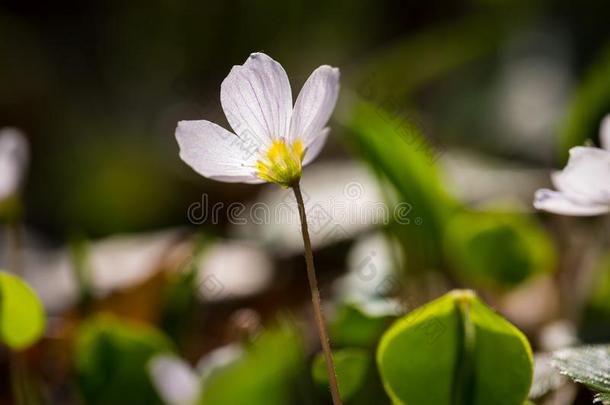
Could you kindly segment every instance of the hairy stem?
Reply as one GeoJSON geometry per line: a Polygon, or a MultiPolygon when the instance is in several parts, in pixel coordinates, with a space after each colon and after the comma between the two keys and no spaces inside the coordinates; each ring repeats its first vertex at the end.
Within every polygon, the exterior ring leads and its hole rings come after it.
{"type": "Polygon", "coordinates": [[[334,365],[330,343],[322,311],[320,295],[314,265],[313,255],[307,223],[304,203],[299,184],[298,183],[292,187],[296,198],[300,217],[301,227],[304,244],[307,272],[315,318],[324,355],[328,375],[331,394],[334,405],[341,405],[342,403],[339,393],[336,374],[334,365]]]}

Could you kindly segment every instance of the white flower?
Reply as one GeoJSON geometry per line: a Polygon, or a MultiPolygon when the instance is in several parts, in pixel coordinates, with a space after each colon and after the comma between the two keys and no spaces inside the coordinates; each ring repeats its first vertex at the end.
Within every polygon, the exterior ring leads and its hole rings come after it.
{"type": "Polygon", "coordinates": [[[5,128],[0,130],[0,201],[15,194],[22,183],[28,161],[29,150],[26,138],[20,131],[14,128],[5,128]]]}
{"type": "Polygon", "coordinates": [[[91,243],[89,247],[87,265],[90,271],[89,276],[92,289],[96,296],[103,297],[115,292],[133,287],[143,282],[163,269],[163,260],[179,242],[181,238],[181,232],[177,230],[167,230],[146,234],[117,235],[91,243]]]}
{"type": "Polygon", "coordinates": [[[568,164],[563,170],[552,175],[552,181],[557,191],[542,189],[536,192],[534,204],[535,208],[563,215],[588,216],[604,214],[610,212],[610,115],[607,115],[602,122],[600,136],[602,148],[583,146],[571,148],[568,164]]]}
{"type": "Polygon", "coordinates": [[[190,365],[180,358],[173,355],[162,354],[156,356],[151,359],[148,365],[148,373],[157,391],[165,404],[172,405],[188,405],[195,404],[199,395],[200,387],[200,377],[197,373],[190,365]]]}
{"type": "Polygon", "coordinates": [[[254,244],[234,241],[227,241],[214,244],[206,249],[196,263],[197,267],[196,281],[198,298],[206,302],[216,302],[226,300],[245,298],[259,293],[270,287],[273,277],[273,267],[271,259],[264,250],[254,244]]]}
{"type": "Polygon", "coordinates": [[[240,359],[244,352],[241,345],[233,343],[218,348],[207,354],[200,360],[195,368],[191,367],[186,361],[174,355],[163,354],[153,357],[148,365],[148,372],[156,389],[160,396],[167,405],[189,405],[196,404],[210,378],[217,372],[234,363],[240,359]]]}
{"type": "Polygon", "coordinates": [[[228,121],[235,133],[230,132],[210,121],[180,121],[175,133],[180,147],[180,157],[197,172],[206,177],[220,181],[252,183],[271,182],[287,187],[300,180],[302,168],[313,160],[319,153],[326,140],[329,130],[326,126],[337,100],[339,89],[339,70],[326,65],[318,67],[309,77],[298,96],[293,109],[291,88],[287,75],[282,66],[264,53],[252,53],[243,65],[235,66],[221,84],[221,103],[228,121]]]}

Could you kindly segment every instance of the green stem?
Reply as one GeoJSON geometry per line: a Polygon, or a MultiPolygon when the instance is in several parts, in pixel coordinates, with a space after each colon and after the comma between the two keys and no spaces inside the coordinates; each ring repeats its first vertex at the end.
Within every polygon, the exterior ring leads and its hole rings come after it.
{"type": "Polygon", "coordinates": [[[297,202],[300,217],[301,227],[304,244],[307,272],[315,318],[324,355],[328,375],[331,394],[334,405],[341,405],[342,403],[340,396],[330,343],[322,311],[320,295],[314,265],[313,254],[308,229],[304,203],[299,184],[298,183],[292,186],[297,202]]]}

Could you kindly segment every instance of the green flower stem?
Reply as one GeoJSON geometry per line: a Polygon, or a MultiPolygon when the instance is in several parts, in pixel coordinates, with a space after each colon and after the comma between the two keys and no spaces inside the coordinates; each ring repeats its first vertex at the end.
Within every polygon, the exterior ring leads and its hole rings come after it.
{"type": "Polygon", "coordinates": [[[322,311],[320,295],[314,265],[313,255],[307,223],[304,203],[299,184],[297,183],[292,186],[297,202],[300,217],[301,227],[304,244],[307,272],[314,312],[325,360],[328,375],[331,394],[334,405],[341,405],[342,403],[340,396],[330,343],[322,311]]]}

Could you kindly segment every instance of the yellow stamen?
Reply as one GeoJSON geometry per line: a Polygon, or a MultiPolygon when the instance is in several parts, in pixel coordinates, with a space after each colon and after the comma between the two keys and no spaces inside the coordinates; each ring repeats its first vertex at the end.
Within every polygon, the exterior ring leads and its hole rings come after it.
{"type": "Polygon", "coordinates": [[[287,144],[284,139],[278,139],[273,141],[271,145],[267,151],[261,155],[261,159],[257,160],[256,167],[258,177],[266,181],[279,184],[284,187],[289,187],[300,179],[302,172],[302,160],[304,156],[304,148],[301,140],[297,140],[291,144],[287,144]]]}

